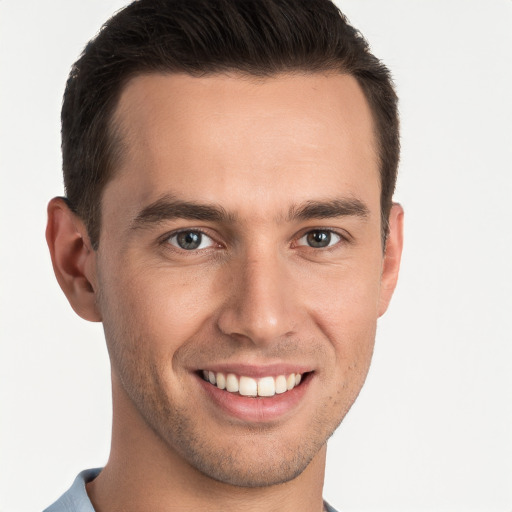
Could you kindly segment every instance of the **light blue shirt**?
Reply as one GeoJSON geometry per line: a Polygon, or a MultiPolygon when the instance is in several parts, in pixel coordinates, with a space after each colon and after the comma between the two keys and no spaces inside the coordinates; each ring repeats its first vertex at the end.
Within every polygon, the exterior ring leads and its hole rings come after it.
{"type": "MultiPolygon", "coordinates": [[[[82,471],[76,478],[69,490],[64,494],[54,503],[42,512],[95,512],[91,502],[86,491],[86,484],[98,476],[102,468],[96,468],[82,471]]],[[[331,506],[324,502],[326,512],[337,512],[331,506]]]]}
{"type": "Polygon", "coordinates": [[[54,503],[44,510],[43,512],[95,512],[91,502],[87,494],[85,485],[97,477],[102,468],[83,470],[76,478],[68,491],[64,494],[54,503]]]}

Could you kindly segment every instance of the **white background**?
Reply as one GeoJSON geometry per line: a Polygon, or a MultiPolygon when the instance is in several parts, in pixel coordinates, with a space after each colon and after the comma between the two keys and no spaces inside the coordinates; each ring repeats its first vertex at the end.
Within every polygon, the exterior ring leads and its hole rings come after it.
{"type": "MultiPolygon", "coordinates": [[[[340,0],[339,5],[369,40],[375,53],[393,70],[401,100],[403,147],[400,181],[396,196],[406,209],[406,241],[401,279],[391,309],[380,323],[372,369],[361,395],[330,444],[324,497],[343,511],[456,511],[512,512],[512,54],[512,0],[340,0]]],[[[123,0],[0,0],[0,480],[0,512],[40,511],[63,492],[82,468],[104,465],[108,454],[110,431],[110,397],[108,361],[100,325],[86,323],[73,313],[54,279],[44,237],[47,199],[62,193],[59,129],[60,104],[67,73],[85,44],[109,15],[123,4],[123,0]]]]}

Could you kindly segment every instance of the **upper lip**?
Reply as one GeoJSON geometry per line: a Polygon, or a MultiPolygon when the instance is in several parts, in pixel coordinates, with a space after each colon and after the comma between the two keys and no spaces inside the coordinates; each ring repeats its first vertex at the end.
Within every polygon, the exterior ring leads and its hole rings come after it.
{"type": "Polygon", "coordinates": [[[288,375],[294,373],[304,374],[313,371],[313,369],[310,365],[286,363],[277,363],[261,365],[245,364],[238,363],[236,364],[221,363],[213,364],[206,363],[204,367],[197,368],[197,370],[202,370],[211,371],[216,373],[221,372],[226,374],[231,373],[240,376],[246,376],[255,378],[259,378],[269,376],[288,375]]]}

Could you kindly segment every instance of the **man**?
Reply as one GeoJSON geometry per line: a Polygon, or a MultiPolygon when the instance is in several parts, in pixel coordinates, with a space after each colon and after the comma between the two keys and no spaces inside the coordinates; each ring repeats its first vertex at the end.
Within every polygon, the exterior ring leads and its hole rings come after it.
{"type": "Polygon", "coordinates": [[[62,109],[63,165],[67,197],[50,200],[47,238],[57,279],[74,310],[86,320],[103,322],[112,367],[113,423],[111,455],[104,469],[82,472],[71,489],[47,511],[180,510],[333,511],[321,498],[327,441],[350,408],[365,381],[373,349],[377,318],[385,312],[396,284],[402,246],[402,208],[392,202],[399,151],[396,99],[387,69],[368,50],[367,44],[329,0],[138,0],[114,16],[88,46],[70,73],[62,109]]]}

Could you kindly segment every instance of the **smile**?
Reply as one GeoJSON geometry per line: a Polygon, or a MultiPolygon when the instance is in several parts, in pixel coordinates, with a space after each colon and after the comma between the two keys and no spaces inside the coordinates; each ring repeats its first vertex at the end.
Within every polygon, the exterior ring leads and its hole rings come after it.
{"type": "Polygon", "coordinates": [[[293,389],[301,383],[302,377],[302,373],[291,373],[286,375],[266,376],[259,378],[254,378],[246,376],[240,376],[230,373],[216,372],[203,369],[201,373],[204,380],[221,390],[247,397],[271,397],[277,394],[283,394],[293,389]]]}

